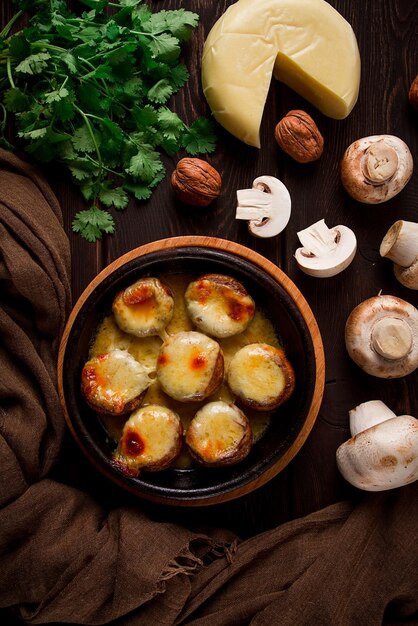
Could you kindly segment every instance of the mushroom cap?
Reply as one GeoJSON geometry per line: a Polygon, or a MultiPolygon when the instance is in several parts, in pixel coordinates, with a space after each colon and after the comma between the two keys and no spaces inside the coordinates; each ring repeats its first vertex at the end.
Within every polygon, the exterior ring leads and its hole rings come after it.
{"type": "Polygon", "coordinates": [[[323,219],[303,231],[298,232],[298,236],[303,246],[297,249],[294,256],[299,267],[303,272],[309,275],[322,278],[331,277],[336,275],[346,269],[354,258],[357,248],[357,241],[354,232],[346,226],[340,225],[336,226],[331,229],[327,229],[323,219]],[[308,240],[305,239],[305,234],[313,231],[317,225],[328,230],[327,234],[330,242],[329,246],[326,245],[313,248],[308,240]]]}
{"type": "Polygon", "coordinates": [[[383,378],[398,378],[413,372],[418,366],[418,311],[413,305],[398,297],[387,295],[381,295],[367,299],[354,308],[347,320],[345,328],[345,343],[349,355],[357,365],[369,374],[383,378]]]}
{"type": "Polygon", "coordinates": [[[357,201],[370,204],[375,204],[385,202],[400,192],[411,178],[413,167],[413,160],[410,150],[404,141],[394,135],[375,135],[359,139],[354,142],[346,149],[340,165],[340,174],[342,183],[348,193],[357,201]]]}
{"type": "Polygon", "coordinates": [[[394,267],[394,272],[395,276],[400,283],[409,289],[418,290],[418,259],[408,267],[403,267],[399,265],[395,264],[394,267]]]}
{"type": "Polygon", "coordinates": [[[418,420],[408,415],[394,417],[361,432],[342,444],[336,451],[337,466],[346,480],[356,487],[368,491],[382,491],[402,486],[413,482],[418,479],[418,420]]]}

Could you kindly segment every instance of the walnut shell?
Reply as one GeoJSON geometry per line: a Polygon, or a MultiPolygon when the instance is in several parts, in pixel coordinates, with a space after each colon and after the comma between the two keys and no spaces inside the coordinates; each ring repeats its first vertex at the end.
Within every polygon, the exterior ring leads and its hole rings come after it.
{"type": "Polygon", "coordinates": [[[319,159],[323,152],[324,140],[313,119],[305,112],[301,110],[292,110],[283,118],[277,124],[275,130],[275,138],[279,146],[290,156],[299,163],[306,163],[319,159]]]}
{"type": "Polygon", "coordinates": [[[196,206],[207,206],[220,195],[221,189],[221,177],[217,170],[207,162],[197,158],[186,158],[180,160],[172,174],[171,179],[171,184],[177,198],[188,204],[196,206]]]}
{"type": "Polygon", "coordinates": [[[413,81],[410,87],[409,94],[409,102],[413,109],[417,110],[418,112],[418,74],[413,81]]]}

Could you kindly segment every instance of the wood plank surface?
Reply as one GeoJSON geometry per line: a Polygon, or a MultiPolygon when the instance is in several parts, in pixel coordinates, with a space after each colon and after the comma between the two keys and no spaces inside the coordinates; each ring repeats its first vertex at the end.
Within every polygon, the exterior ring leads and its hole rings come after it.
{"type": "MultiPolygon", "coordinates": [[[[348,497],[365,497],[361,493],[349,487],[339,474],[335,462],[335,450],[348,436],[348,411],[361,402],[372,399],[381,399],[398,414],[407,413],[418,416],[418,373],[400,379],[387,381],[367,376],[349,358],[344,347],[344,326],[348,315],[359,302],[380,292],[400,296],[418,307],[418,293],[402,287],[394,277],[391,263],[379,257],[379,247],[382,237],[393,222],[399,219],[418,221],[418,177],[415,173],[406,188],[392,200],[376,206],[357,203],[344,192],[339,179],[339,162],[346,147],[354,140],[367,135],[386,133],[400,136],[409,146],[418,166],[418,115],[408,104],[408,88],[418,71],[418,0],[365,0],[361,2],[329,1],[351,23],[358,39],[362,63],[362,79],[358,102],[348,119],[339,121],[328,119],[282,83],[272,82],[262,123],[262,148],[258,150],[242,144],[220,128],[217,151],[207,159],[223,175],[222,197],[206,209],[187,207],[174,198],[168,178],[181,154],[165,159],[168,174],[148,202],[131,201],[127,211],[114,213],[118,233],[93,246],[71,232],[70,225],[75,213],[87,206],[60,167],[43,168],[61,203],[72,250],[72,285],[74,301],[97,273],[113,260],[132,249],[154,240],[180,235],[201,235],[228,239],[249,247],[279,266],[298,286],[315,314],[323,339],[326,358],[326,381],[324,399],[315,425],[307,441],[286,469],[261,488],[237,500],[207,508],[188,510],[156,505],[137,499],[108,484],[87,462],[69,436],[57,477],[80,484],[106,504],[131,503],[158,519],[175,521],[188,525],[203,523],[227,527],[246,537],[348,497]],[[353,229],[358,239],[358,252],[351,266],[335,278],[315,279],[300,272],[292,255],[298,246],[297,232],[321,218],[330,226],[343,224],[353,229]],[[244,223],[235,220],[236,190],[249,187],[255,177],[264,174],[276,176],[286,184],[292,197],[292,217],[282,236],[266,240],[256,239],[249,234],[244,223]],[[280,151],[274,139],[274,126],[283,115],[294,108],[302,108],[314,117],[325,140],[324,154],[318,162],[305,165],[298,164],[280,151]]],[[[197,116],[210,114],[200,83],[200,60],[204,40],[211,27],[232,1],[190,0],[185,7],[200,14],[200,24],[185,48],[184,60],[192,75],[188,83],[169,105],[190,122],[197,116]]],[[[152,3],[156,9],[173,9],[185,6],[178,0],[162,0],[152,3]]],[[[12,1],[6,0],[0,5],[0,21],[4,25],[12,13],[12,1]]]]}

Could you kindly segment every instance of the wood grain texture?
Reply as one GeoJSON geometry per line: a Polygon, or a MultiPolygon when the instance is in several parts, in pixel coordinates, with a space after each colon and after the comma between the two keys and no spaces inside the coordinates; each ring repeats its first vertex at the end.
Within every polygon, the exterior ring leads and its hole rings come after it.
{"type": "MultiPolygon", "coordinates": [[[[76,482],[82,480],[86,490],[96,494],[106,504],[134,503],[156,518],[190,524],[204,523],[229,527],[243,536],[249,536],[347,497],[360,497],[361,493],[349,487],[339,475],[335,461],[335,450],[348,436],[348,411],[362,401],[380,399],[396,412],[418,415],[418,374],[414,373],[403,379],[386,381],[367,376],[347,356],[344,344],[344,324],[351,310],[361,301],[381,291],[399,296],[418,307],[418,293],[402,287],[394,278],[391,263],[379,257],[379,244],[388,227],[399,218],[418,222],[418,177],[416,173],[401,194],[384,204],[373,206],[363,205],[349,198],[340,184],[338,170],[341,156],[348,145],[362,136],[383,133],[397,134],[408,144],[417,163],[418,159],[418,116],[408,104],[408,88],[418,71],[418,0],[365,0],[361,2],[329,1],[351,23],[358,39],[362,63],[362,79],[358,102],[348,119],[337,121],[326,118],[286,86],[272,81],[261,128],[262,149],[258,150],[244,145],[219,128],[217,151],[206,159],[223,174],[222,196],[206,210],[188,207],[176,201],[169,186],[169,175],[182,154],[164,159],[168,174],[148,202],[131,202],[126,212],[116,212],[117,234],[92,247],[69,231],[75,213],[86,205],[59,168],[45,168],[45,172],[62,205],[73,254],[73,295],[75,300],[99,271],[119,256],[141,245],[168,237],[191,235],[218,237],[237,242],[252,249],[283,270],[302,292],[316,318],[323,338],[326,358],[325,392],[318,418],[309,437],[300,451],[283,472],[255,491],[235,501],[203,509],[189,510],[161,507],[137,500],[112,487],[94,470],[70,440],[63,454],[63,465],[71,464],[71,473],[60,466],[58,477],[76,482]],[[358,252],[349,269],[334,278],[317,279],[301,274],[292,255],[298,245],[297,232],[321,218],[330,226],[343,224],[353,229],[358,239],[358,252]],[[286,230],[278,237],[263,241],[250,236],[244,223],[235,220],[236,190],[250,186],[254,178],[263,174],[277,176],[287,185],[292,198],[292,215],[286,230]],[[313,164],[299,165],[281,152],[274,140],[274,126],[281,117],[293,108],[303,108],[314,118],[325,139],[324,155],[313,164]]],[[[191,74],[188,84],[169,104],[189,122],[201,114],[210,114],[202,93],[200,82],[200,58],[205,37],[216,20],[233,1],[190,0],[185,8],[196,11],[201,17],[200,23],[184,50],[184,60],[191,74]]],[[[173,9],[185,6],[178,0],[162,0],[153,4],[154,9],[173,9]]],[[[12,13],[11,0],[0,3],[0,18],[3,24],[12,13]]]]}

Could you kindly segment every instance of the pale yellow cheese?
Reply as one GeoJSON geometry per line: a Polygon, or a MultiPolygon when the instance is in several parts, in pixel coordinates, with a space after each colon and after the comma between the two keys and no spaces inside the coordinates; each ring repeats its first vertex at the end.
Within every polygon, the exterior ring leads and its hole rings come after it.
{"type": "Polygon", "coordinates": [[[182,435],[181,421],[178,415],[165,407],[153,405],[140,408],[131,414],[124,427],[118,449],[115,455],[115,459],[124,462],[128,467],[137,469],[157,464],[167,459],[179,449],[179,441],[182,435]]]}
{"type": "Polygon", "coordinates": [[[332,7],[324,0],[240,0],[228,8],[211,30],[205,42],[202,60],[202,83],[205,96],[217,121],[237,138],[253,146],[260,147],[259,130],[272,75],[292,88],[318,108],[323,114],[336,119],[345,118],[351,111],[357,101],[360,79],[360,56],[355,35],[349,23],[332,7]]]}
{"type": "Polygon", "coordinates": [[[282,370],[275,354],[266,349],[263,344],[252,344],[244,347],[236,353],[230,363],[228,371],[228,382],[233,392],[239,395],[261,404],[270,402],[272,398],[280,396],[285,386],[286,381],[282,370]]]}
{"type": "Polygon", "coordinates": [[[188,332],[181,332],[168,338],[163,345],[159,354],[157,368],[157,378],[164,391],[174,399],[184,401],[191,401],[205,397],[205,391],[208,387],[213,377],[220,353],[220,346],[216,341],[199,332],[190,331],[188,332]]]}

